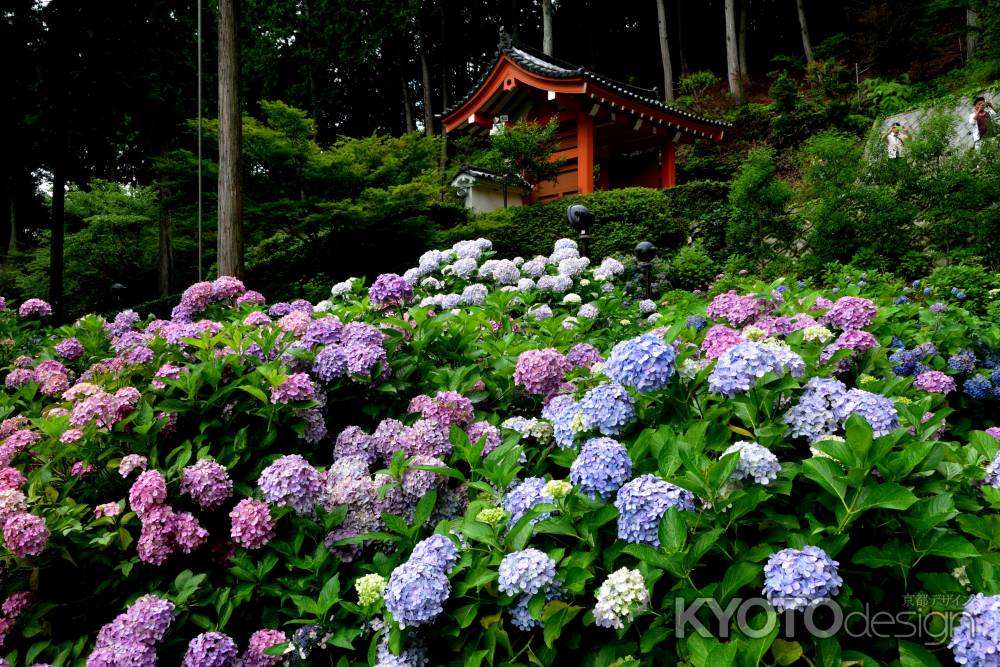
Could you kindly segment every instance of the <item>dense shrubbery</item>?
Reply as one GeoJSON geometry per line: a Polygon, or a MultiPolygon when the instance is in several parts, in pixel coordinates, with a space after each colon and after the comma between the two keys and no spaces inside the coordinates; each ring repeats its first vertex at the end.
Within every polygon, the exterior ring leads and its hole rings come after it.
{"type": "MultiPolygon", "coordinates": [[[[139,664],[232,665],[315,664],[517,664],[648,665],[790,664],[804,654],[815,664],[935,664],[952,634],[955,654],[982,660],[996,639],[976,645],[954,615],[972,593],[999,594],[995,566],[1000,331],[965,308],[970,290],[989,286],[957,271],[905,286],[873,274],[828,275],[829,291],[782,280],[768,285],[740,275],[719,275],[708,293],[668,292],[659,302],[623,298],[633,270],[614,260],[591,264],[564,238],[539,257],[498,261],[481,239],[426,253],[404,277],[386,273],[363,292],[358,279],[336,284],[328,301],[272,304],[228,277],[188,288],[170,319],[145,322],[127,310],[108,322],[92,315],[59,329],[44,325],[48,305],[30,300],[0,314],[5,391],[0,396],[0,488],[5,567],[2,633],[10,664],[139,664]],[[924,636],[902,638],[903,625],[881,637],[811,636],[800,623],[832,600],[844,611],[914,613],[927,624],[924,636]],[[724,608],[734,599],[765,596],[774,607],[754,606],[744,624],[715,621],[707,605],[693,614],[710,632],[677,633],[678,605],[709,598],[724,608]]],[[[978,307],[995,312],[998,294],[985,291],[978,307]]]]}

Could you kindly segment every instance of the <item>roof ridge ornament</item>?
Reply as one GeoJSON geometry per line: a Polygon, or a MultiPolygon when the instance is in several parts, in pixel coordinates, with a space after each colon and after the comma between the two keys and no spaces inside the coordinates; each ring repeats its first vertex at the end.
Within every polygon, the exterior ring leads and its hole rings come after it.
{"type": "Polygon", "coordinates": [[[512,39],[511,34],[507,32],[504,26],[500,26],[498,48],[502,52],[509,51],[512,47],[512,39]]]}

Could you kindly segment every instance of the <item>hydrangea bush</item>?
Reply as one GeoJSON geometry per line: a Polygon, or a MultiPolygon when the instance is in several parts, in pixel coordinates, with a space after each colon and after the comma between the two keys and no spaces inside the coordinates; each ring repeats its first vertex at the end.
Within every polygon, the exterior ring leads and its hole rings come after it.
{"type": "Polygon", "coordinates": [[[329,300],[271,303],[229,276],[188,287],[168,321],[129,312],[51,323],[51,309],[36,298],[0,311],[0,653],[12,665],[996,664],[1000,533],[1000,329],[964,310],[961,299],[915,285],[849,278],[823,288],[720,274],[705,293],[668,292],[658,301],[636,298],[621,260],[584,258],[574,240],[557,242],[548,257],[495,258],[489,240],[457,242],[452,248],[425,253],[409,271],[382,275],[367,290],[358,278],[333,285],[329,300]],[[806,615],[836,604],[845,613],[865,610],[916,614],[936,635],[859,637],[840,629],[827,637],[801,630],[806,615]],[[678,603],[760,601],[722,627],[710,604],[692,612],[709,633],[677,632],[678,603]]]}

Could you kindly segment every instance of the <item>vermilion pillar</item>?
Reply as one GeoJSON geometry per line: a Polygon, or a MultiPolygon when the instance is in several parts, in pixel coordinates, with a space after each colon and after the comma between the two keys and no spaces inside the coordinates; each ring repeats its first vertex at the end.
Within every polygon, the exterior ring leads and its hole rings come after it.
{"type": "Polygon", "coordinates": [[[675,187],[676,183],[676,144],[668,139],[664,146],[661,161],[661,188],[675,187]]]}
{"type": "Polygon", "coordinates": [[[594,161],[594,129],[593,118],[587,114],[582,112],[577,115],[577,193],[582,194],[588,194],[593,192],[594,161]]]}

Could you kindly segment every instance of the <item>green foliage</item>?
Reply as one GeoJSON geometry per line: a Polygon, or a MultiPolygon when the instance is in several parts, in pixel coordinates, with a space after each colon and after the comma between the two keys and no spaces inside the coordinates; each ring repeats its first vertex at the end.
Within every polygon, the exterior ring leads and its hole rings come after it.
{"type": "Polygon", "coordinates": [[[680,289],[689,290],[703,288],[715,278],[718,267],[703,247],[699,244],[682,247],[673,257],[670,262],[669,278],[672,285],[680,289]]]}
{"type": "Polygon", "coordinates": [[[552,159],[559,146],[554,140],[558,127],[558,120],[554,117],[545,125],[522,121],[490,136],[490,149],[483,157],[483,166],[496,174],[500,183],[509,187],[523,185],[527,185],[530,190],[543,182],[555,180],[561,168],[565,163],[565,159],[552,159]]]}
{"type": "Polygon", "coordinates": [[[799,98],[798,87],[794,79],[788,74],[787,70],[782,70],[770,86],[768,93],[773,100],[773,106],[776,111],[780,113],[787,113],[792,111],[796,108],[799,98]]]}
{"type": "Polygon", "coordinates": [[[595,216],[591,245],[593,255],[599,257],[619,253],[630,253],[638,241],[649,240],[663,250],[678,247],[686,241],[688,231],[686,220],[672,216],[668,196],[662,191],[644,188],[628,188],[563,198],[557,201],[518,207],[477,216],[468,223],[442,233],[440,244],[449,244],[460,239],[484,237],[491,239],[496,250],[502,254],[529,256],[550,254],[553,241],[563,237],[575,238],[576,234],[566,219],[566,208],[578,202],[591,209],[595,216]]]}
{"type": "Polygon", "coordinates": [[[967,308],[974,312],[983,314],[988,304],[996,300],[995,292],[991,295],[991,291],[1000,289],[1000,276],[991,272],[983,266],[971,265],[950,265],[935,268],[924,282],[938,295],[952,294],[956,291],[964,294],[967,308]]]}
{"type": "Polygon", "coordinates": [[[793,242],[794,225],[785,212],[785,206],[792,196],[792,191],[789,185],[777,177],[774,150],[763,148],[751,151],[731,184],[729,199],[731,211],[726,240],[729,252],[739,252],[748,255],[761,263],[793,242]]]}

